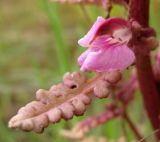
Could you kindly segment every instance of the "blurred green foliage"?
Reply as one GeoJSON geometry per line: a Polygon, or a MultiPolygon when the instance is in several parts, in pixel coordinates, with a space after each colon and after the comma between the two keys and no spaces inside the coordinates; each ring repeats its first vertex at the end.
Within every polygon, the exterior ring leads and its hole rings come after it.
{"type": "MultiPolygon", "coordinates": [[[[67,122],[62,121],[61,123],[54,125],[50,125],[43,134],[27,133],[9,129],[7,127],[7,123],[10,117],[15,114],[19,107],[34,99],[35,95],[35,91],[39,88],[48,88],[55,83],[59,82],[64,72],[68,71],[79,70],[79,68],[76,61],[78,56],[84,49],[78,47],[77,40],[86,33],[91,24],[96,18],[99,15],[105,16],[105,13],[101,9],[94,6],[87,6],[84,12],[84,7],[77,5],[61,5],[52,3],[46,0],[29,0],[25,1],[19,0],[1,0],[0,9],[0,142],[36,142],[34,141],[43,142],[63,142],[67,141],[58,134],[59,130],[65,127],[70,128],[78,121],[87,117],[87,115],[92,114],[93,115],[103,109],[103,104],[105,104],[107,100],[98,100],[92,104],[85,116],[78,118],[74,117],[73,121],[67,122]]],[[[103,135],[113,139],[117,138],[124,134],[122,127],[127,127],[126,131],[128,139],[135,138],[123,120],[119,119],[118,120],[114,120],[103,126],[91,131],[91,134],[98,135],[103,135]]],[[[140,123],[144,128],[143,132],[146,133],[151,132],[150,126],[142,121],[146,121],[142,106],[142,101],[139,93],[137,94],[135,103],[130,106],[131,114],[136,123],[140,123]]],[[[160,2],[156,0],[152,0],[151,11],[151,25],[154,26],[157,31],[159,38],[160,34],[159,23],[160,25],[160,2]]],[[[112,15],[124,16],[127,17],[125,10],[119,6],[115,6],[112,11],[112,15]]]]}

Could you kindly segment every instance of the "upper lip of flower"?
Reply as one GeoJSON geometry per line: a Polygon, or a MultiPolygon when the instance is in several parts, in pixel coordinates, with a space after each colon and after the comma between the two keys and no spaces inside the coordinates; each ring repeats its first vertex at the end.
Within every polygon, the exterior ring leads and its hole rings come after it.
{"type": "Polygon", "coordinates": [[[130,26],[129,22],[128,22],[123,19],[119,18],[115,18],[105,19],[101,17],[98,17],[97,20],[86,35],[81,39],[77,42],[82,46],[85,47],[90,47],[90,46],[93,42],[95,40],[99,37],[104,35],[108,35],[110,37],[114,40],[117,40],[117,42],[124,44],[128,43],[132,36],[130,28],[130,26]]]}

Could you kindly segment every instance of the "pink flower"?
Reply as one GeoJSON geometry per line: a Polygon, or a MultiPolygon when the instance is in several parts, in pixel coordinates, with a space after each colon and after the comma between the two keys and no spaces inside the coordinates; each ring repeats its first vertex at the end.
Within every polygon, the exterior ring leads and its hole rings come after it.
{"type": "Polygon", "coordinates": [[[82,71],[93,71],[102,72],[116,70],[123,70],[130,66],[134,61],[135,60],[135,56],[133,52],[127,45],[132,36],[132,35],[129,22],[126,21],[120,18],[115,18],[105,19],[101,17],[98,17],[97,20],[86,35],[81,39],[78,41],[79,45],[83,46],[84,47],[88,47],[88,51],[87,49],[78,59],[82,71]]]}

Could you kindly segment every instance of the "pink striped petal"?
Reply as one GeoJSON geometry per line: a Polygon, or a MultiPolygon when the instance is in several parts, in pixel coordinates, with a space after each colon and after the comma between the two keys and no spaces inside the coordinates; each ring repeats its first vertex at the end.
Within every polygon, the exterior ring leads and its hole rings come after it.
{"type": "Polygon", "coordinates": [[[122,43],[118,40],[114,38],[107,35],[102,35],[104,36],[100,36],[95,39],[90,46],[90,50],[95,51],[99,50],[105,48],[103,49],[107,48],[120,45],[125,44],[123,43],[122,43]]]}

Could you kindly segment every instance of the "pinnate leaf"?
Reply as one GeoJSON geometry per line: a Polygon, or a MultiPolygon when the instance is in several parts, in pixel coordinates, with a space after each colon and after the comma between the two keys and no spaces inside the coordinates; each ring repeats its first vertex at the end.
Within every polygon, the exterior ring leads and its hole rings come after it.
{"type": "Polygon", "coordinates": [[[87,105],[89,105],[91,101],[92,96],[94,95],[99,98],[106,98],[109,94],[109,90],[111,85],[115,84],[117,82],[121,79],[121,74],[118,70],[113,72],[107,73],[101,73],[90,79],[85,79],[87,78],[77,72],[71,73],[66,73],[63,78],[63,82],[58,84],[59,85],[54,85],[48,90],[41,89],[36,92],[36,100],[29,103],[25,106],[21,108],[15,116],[10,119],[9,123],[9,127],[12,128],[18,128],[24,131],[34,131],[38,133],[40,133],[51,123],[55,123],[60,121],[60,119],[64,119],[66,120],[71,119],[74,115],[78,116],[83,114],[85,112],[87,105]],[[97,89],[100,88],[99,90],[97,89]]]}

